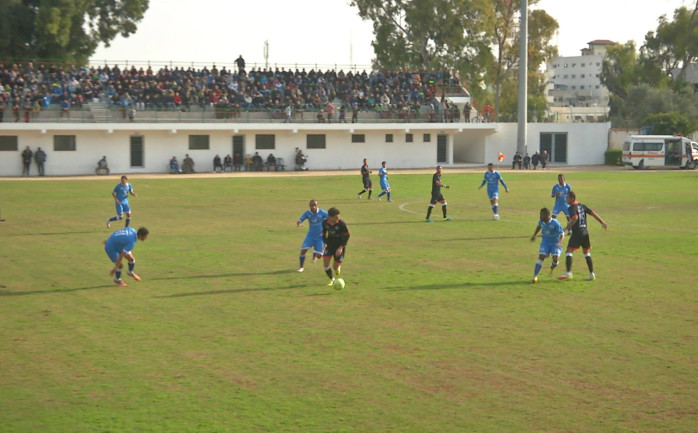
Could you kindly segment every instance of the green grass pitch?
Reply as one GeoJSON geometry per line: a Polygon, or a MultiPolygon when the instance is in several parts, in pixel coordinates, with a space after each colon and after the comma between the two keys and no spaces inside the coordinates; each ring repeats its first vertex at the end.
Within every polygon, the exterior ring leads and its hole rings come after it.
{"type": "Polygon", "coordinates": [[[554,205],[550,193],[558,172],[501,172],[512,192],[500,192],[500,221],[494,221],[484,189],[477,191],[484,171],[455,173],[444,170],[450,222],[442,222],[438,206],[431,224],[424,222],[430,191],[431,174],[390,174],[394,203],[355,198],[362,186],[359,174],[246,178],[129,177],[139,197],[131,198],[134,227],[148,226],[151,237],[135,246],[136,272],[144,279],[123,289],[112,284],[102,241],[124,221],[103,225],[115,213],[110,194],[119,177],[0,182],[0,240],[0,432],[61,432],[685,432],[698,431],[698,292],[695,285],[698,263],[698,171],[572,171],[564,173],[580,201],[598,212],[609,224],[608,232],[590,219],[596,282],[583,281],[588,272],[581,251],[574,254],[574,280],[562,282],[547,276],[547,258],[538,284],[530,284],[539,243],[530,241],[541,207],[554,205]],[[348,286],[340,292],[328,286],[321,264],[307,261],[305,273],[297,273],[299,247],[308,228],[294,225],[312,198],[323,208],[338,207],[352,234],[341,273],[348,286]]]}

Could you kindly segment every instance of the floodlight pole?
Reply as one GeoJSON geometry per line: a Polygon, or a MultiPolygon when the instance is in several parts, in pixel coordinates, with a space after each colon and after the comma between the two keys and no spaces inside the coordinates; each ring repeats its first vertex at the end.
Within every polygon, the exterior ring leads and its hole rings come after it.
{"type": "Polygon", "coordinates": [[[521,0],[520,21],[519,74],[518,95],[518,123],[517,150],[521,155],[525,155],[527,147],[527,77],[528,55],[527,51],[528,45],[528,17],[527,13],[528,7],[528,0],[521,0]]]}

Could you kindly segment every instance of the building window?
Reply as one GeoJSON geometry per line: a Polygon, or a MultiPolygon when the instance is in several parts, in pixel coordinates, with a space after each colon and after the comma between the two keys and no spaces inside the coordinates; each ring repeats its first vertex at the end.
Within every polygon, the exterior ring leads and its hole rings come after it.
{"type": "Polygon", "coordinates": [[[54,151],[76,151],[76,135],[54,135],[54,151]]]}
{"type": "Polygon", "coordinates": [[[365,134],[352,134],[351,141],[353,143],[365,143],[365,134]]]}
{"type": "Polygon", "coordinates": [[[410,143],[412,143],[414,139],[412,133],[407,133],[405,137],[405,142],[410,143]]]}
{"type": "Polygon", "coordinates": [[[209,149],[210,144],[209,143],[209,135],[189,135],[189,150],[205,150],[209,149]]]}
{"type": "Polygon", "coordinates": [[[255,137],[255,149],[275,149],[275,134],[257,134],[255,137]]]}
{"type": "Polygon", "coordinates": [[[0,136],[0,151],[18,151],[18,136],[0,136]]]}
{"type": "Polygon", "coordinates": [[[423,142],[431,142],[431,134],[427,133],[423,134],[423,142]]]}
{"type": "Polygon", "coordinates": [[[393,134],[386,134],[385,137],[385,142],[388,143],[392,143],[393,141],[393,134]]]}
{"type": "Polygon", "coordinates": [[[316,149],[326,149],[326,134],[308,134],[306,137],[306,145],[309,150],[311,148],[316,149]]]}

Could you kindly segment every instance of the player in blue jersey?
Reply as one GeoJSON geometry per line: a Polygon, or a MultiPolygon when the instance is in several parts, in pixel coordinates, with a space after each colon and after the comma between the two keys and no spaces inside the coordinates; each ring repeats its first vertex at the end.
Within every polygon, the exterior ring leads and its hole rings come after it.
{"type": "Polygon", "coordinates": [[[363,159],[363,164],[360,169],[362,177],[363,190],[356,195],[360,199],[362,194],[368,190],[368,199],[371,200],[372,192],[372,182],[370,177],[371,171],[368,166],[367,159],[363,159]]]}
{"type": "Polygon", "coordinates": [[[116,216],[107,219],[106,226],[109,227],[112,221],[122,220],[124,213],[126,216],[125,227],[130,226],[131,211],[128,199],[129,195],[137,196],[128,180],[127,176],[123,175],[120,180],[120,183],[116,185],[112,192],[115,203],[116,212],[116,216]]]}
{"type": "Polygon", "coordinates": [[[558,174],[558,183],[552,187],[551,197],[555,197],[555,201],[552,213],[552,218],[557,218],[557,216],[560,212],[564,213],[569,222],[569,206],[566,200],[567,194],[571,189],[571,185],[565,182],[565,178],[563,174],[558,174]]]}
{"type": "Polygon", "coordinates": [[[135,261],[132,251],[137,241],[145,241],[149,234],[148,228],[142,227],[137,230],[129,227],[126,227],[112,233],[108,239],[104,242],[104,249],[110,260],[115,264],[109,274],[114,276],[114,283],[125,288],[128,285],[121,279],[121,275],[123,266],[122,262],[125,257],[128,264],[128,269],[127,273],[138,282],[142,279],[134,273],[135,261]]]}
{"type": "Polygon", "coordinates": [[[322,239],[324,244],[323,261],[325,271],[330,279],[329,285],[333,285],[334,279],[332,271],[333,267],[336,276],[339,277],[341,271],[341,267],[346,251],[346,246],[350,237],[349,231],[345,222],[339,218],[340,212],[338,209],[333,207],[328,210],[328,218],[322,224],[322,239]],[[334,258],[334,263],[332,267],[330,265],[331,258],[334,258]]]}
{"type": "Polygon", "coordinates": [[[431,215],[433,209],[437,202],[442,204],[443,221],[448,221],[452,220],[447,215],[447,203],[441,192],[441,187],[448,189],[451,187],[443,183],[441,179],[442,169],[440,165],[436,167],[436,171],[432,178],[432,184],[431,197],[425,221],[428,222],[432,222],[431,215]]]}
{"type": "Polygon", "coordinates": [[[576,195],[573,191],[569,191],[566,197],[569,208],[570,220],[564,230],[571,230],[566,252],[566,268],[567,272],[558,278],[561,280],[571,279],[573,274],[571,273],[573,252],[581,247],[583,251],[589,271],[589,275],[588,280],[594,280],[595,276],[592,258],[590,253],[591,247],[589,236],[587,215],[594,217],[602,226],[605,231],[607,229],[607,225],[602,218],[591,209],[577,201],[576,195]]]}
{"type": "Polygon", "coordinates": [[[532,283],[536,283],[544,260],[548,255],[552,255],[552,263],[550,269],[551,276],[559,261],[559,257],[562,251],[561,243],[564,237],[564,232],[562,227],[558,220],[551,217],[551,211],[547,208],[540,209],[540,219],[532,237],[531,241],[535,240],[539,232],[541,232],[541,241],[539,249],[539,257],[535,265],[532,283]]]}
{"type": "Polygon", "coordinates": [[[493,163],[489,163],[482,182],[478,189],[487,184],[487,192],[492,208],[495,220],[499,220],[498,205],[499,183],[503,185],[507,194],[509,191],[507,185],[503,180],[499,172],[494,170],[494,166],[493,163]]]}
{"type": "Polygon", "coordinates": [[[303,272],[306,253],[311,247],[314,249],[312,261],[314,263],[322,256],[323,250],[322,225],[323,221],[328,217],[327,211],[318,208],[318,202],[315,200],[310,200],[309,205],[309,210],[306,210],[297,221],[297,227],[301,226],[306,219],[309,225],[308,231],[301,247],[299,259],[299,267],[297,272],[303,272]]]}
{"type": "Polygon", "coordinates": [[[382,191],[377,197],[380,202],[382,196],[387,194],[387,201],[392,203],[390,186],[388,182],[388,178],[386,165],[386,161],[381,162],[381,167],[378,172],[379,179],[380,185],[382,191]]]}

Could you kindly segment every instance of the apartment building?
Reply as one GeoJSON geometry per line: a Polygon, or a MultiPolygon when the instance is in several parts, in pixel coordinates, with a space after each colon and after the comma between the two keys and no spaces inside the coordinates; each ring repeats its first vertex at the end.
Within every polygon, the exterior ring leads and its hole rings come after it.
{"type": "Polygon", "coordinates": [[[609,92],[601,83],[600,78],[604,56],[608,45],[613,45],[614,42],[606,40],[595,40],[588,43],[588,47],[581,50],[581,56],[559,57],[547,64],[548,86],[547,91],[550,120],[554,122],[600,122],[606,120],[609,112],[609,92]]]}

